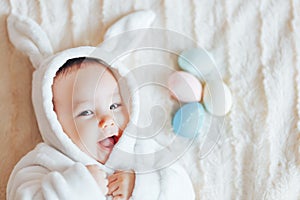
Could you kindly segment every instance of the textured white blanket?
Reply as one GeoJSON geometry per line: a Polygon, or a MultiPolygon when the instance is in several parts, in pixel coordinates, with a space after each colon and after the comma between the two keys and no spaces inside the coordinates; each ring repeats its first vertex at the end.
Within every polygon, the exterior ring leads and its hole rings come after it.
{"type": "MultiPolygon", "coordinates": [[[[3,104],[0,108],[1,113],[10,113],[1,122],[1,147],[1,200],[8,175],[16,161],[37,143],[38,133],[32,109],[30,97],[30,83],[32,70],[26,57],[16,52],[8,40],[5,21],[10,9],[15,9],[21,14],[30,17],[40,24],[47,34],[55,51],[82,45],[95,45],[102,41],[105,30],[119,18],[135,10],[149,9],[155,12],[157,16],[154,26],[161,28],[173,30],[192,38],[212,53],[224,80],[233,92],[233,106],[231,112],[227,115],[216,146],[207,156],[203,157],[196,143],[182,160],[193,180],[197,199],[300,199],[300,155],[299,146],[300,120],[300,101],[299,97],[300,85],[300,0],[253,1],[247,0],[226,1],[208,0],[197,1],[167,0],[162,1],[152,0],[143,1],[97,0],[88,1],[80,0],[57,1],[37,0],[0,0],[1,28],[0,56],[1,62],[1,97],[3,104]]],[[[151,95],[145,91],[144,104],[150,106],[161,101],[166,95],[155,90],[151,95]]],[[[154,55],[149,61],[164,59],[154,55]]],[[[167,78],[164,76],[158,76],[154,74],[155,78],[167,78]]]]}

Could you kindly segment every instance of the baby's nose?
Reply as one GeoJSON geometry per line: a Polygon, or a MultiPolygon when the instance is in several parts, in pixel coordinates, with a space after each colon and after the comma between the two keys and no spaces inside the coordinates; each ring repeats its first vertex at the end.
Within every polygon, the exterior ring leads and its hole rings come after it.
{"type": "Polygon", "coordinates": [[[112,118],[110,117],[103,117],[103,118],[99,120],[99,127],[102,128],[113,127],[115,124],[112,118]]]}

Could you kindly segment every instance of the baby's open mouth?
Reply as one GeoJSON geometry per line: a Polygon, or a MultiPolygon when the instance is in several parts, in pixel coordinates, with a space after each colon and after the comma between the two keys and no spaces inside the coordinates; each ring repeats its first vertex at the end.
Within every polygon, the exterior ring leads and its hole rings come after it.
{"type": "Polygon", "coordinates": [[[98,143],[100,146],[101,147],[107,149],[112,149],[114,146],[118,141],[118,137],[114,135],[115,136],[108,137],[102,140],[98,141],[98,143]]]}

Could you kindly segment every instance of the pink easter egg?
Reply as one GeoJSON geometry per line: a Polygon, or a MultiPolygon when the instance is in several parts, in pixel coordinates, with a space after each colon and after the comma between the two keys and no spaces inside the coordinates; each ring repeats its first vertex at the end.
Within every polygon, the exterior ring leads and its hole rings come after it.
{"type": "Polygon", "coordinates": [[[177,71],[173,73],[172,73],[168,80],[168,87],[172,96],[176,99],[182,102],[196,102],[201,100],[202,90],[202,86],[200,82],[196,77],[189,73],[182,71],[177,71]]]}

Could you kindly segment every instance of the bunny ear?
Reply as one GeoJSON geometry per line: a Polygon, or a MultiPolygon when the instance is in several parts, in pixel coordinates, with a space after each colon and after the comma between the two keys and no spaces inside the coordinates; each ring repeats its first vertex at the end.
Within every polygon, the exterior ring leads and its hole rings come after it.
{"type": "Polygon", "coordinates": [[[101,45],[103,49],[108,52],[116,51],[123,51],[126,49],[134,49],[134,47],[138,45],[141,40],[144,36],[140,31],[134,32],[134,30],[139,30],[143,29],[150,28],[155,18],[155,13],[152,11],[138,11],[125,16],[119,20],[109,27],[104,36],[104,40],[101,45]],[[126,32],[128,34],[121,34],[126,32]]]}
{"type": "Polygon", "coordinates": [[[150,11],[139,11],[132,13],[122,18],[113,24],[106,32],[104,36],[104,40],[122,33],[128,31],[130,31],[138,29],[149,28],[155,18],[155,16],[154,12],[150,11]]]}
{"type": "Polygon", "coordinates": [[[25,54],[29,57],[35,69],[37,69],[41,63],[42,60],[46,57],[53,54],[53,50],[47,35],[36,22],[30,19],[25,16],[19,16],[12,14],[8,16],[7,22],[9,39],[15,47],[15,48],[19,50],[25,54]]]}

